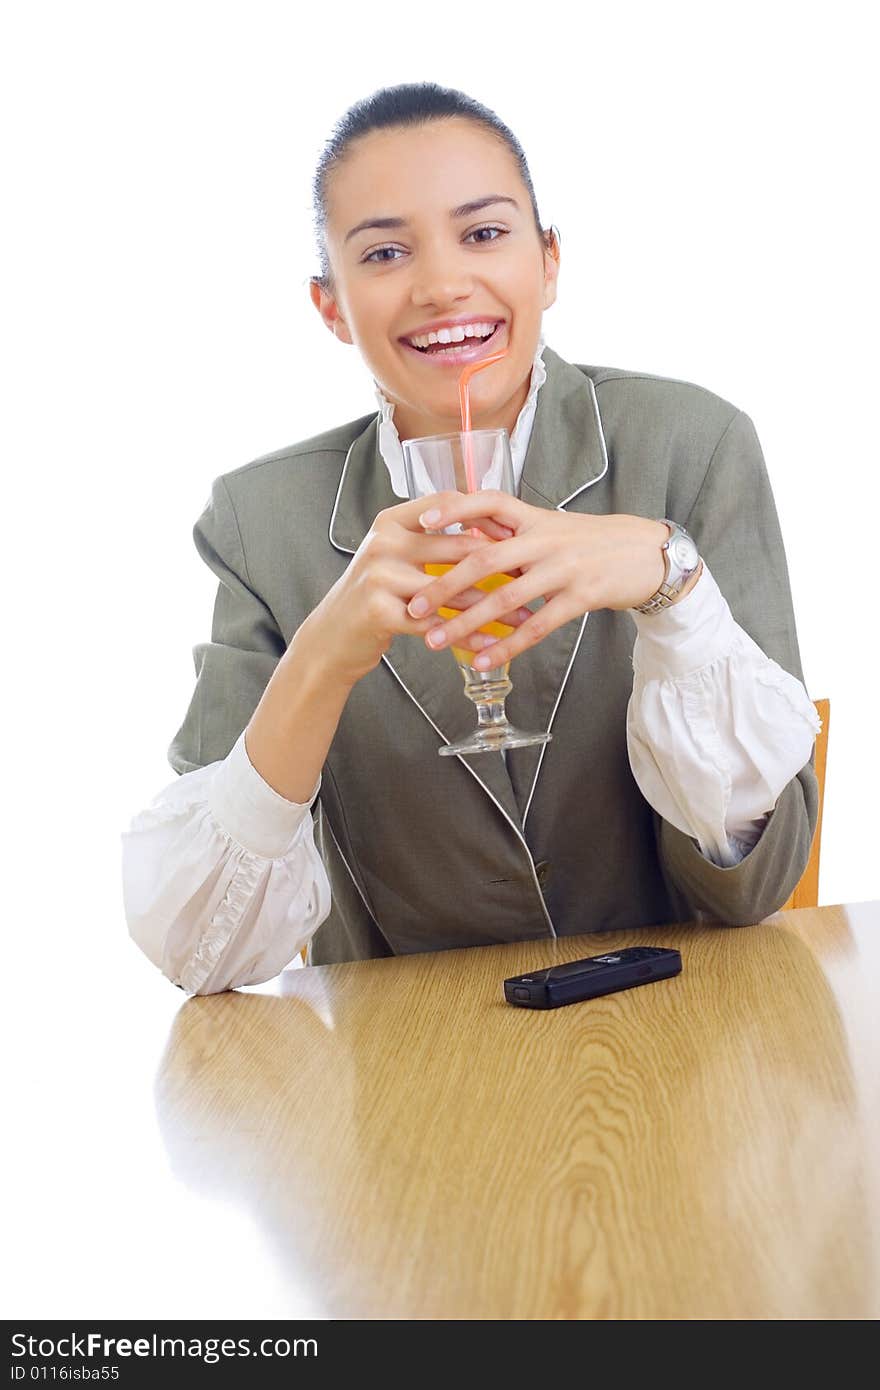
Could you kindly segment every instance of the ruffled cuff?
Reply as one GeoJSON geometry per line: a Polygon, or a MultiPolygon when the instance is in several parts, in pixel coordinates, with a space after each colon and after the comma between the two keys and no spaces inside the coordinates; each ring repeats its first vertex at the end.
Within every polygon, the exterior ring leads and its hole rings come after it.
{"type": "Polygon", "coordinates": [[[629,609],[638,631],[633,654],[634,671],[644,680],[680,678],[708,665],[733,651],[738,628],[727,603],[704,560],[702,572],[694,587],[685,598],[655,614],[644,614],[629,609]]]}
{"type": "Polygon", "coordinates": [[[183,990],[193,995],[199,992],[214,970],[223,953],[240,928],[244,916],[251,904],[260,879],[267,871],[265,866],[256,859],[239,861],[230,877],[222,900],[199,938],[195,952],[187,962],[176,981],[183,990]]]}
{"type": "Polygon", "coordinates": [[[808,761],[820,721],[802,683],[769,658],[736,623],[730,651],[686,674],[646,678],[638,664],[627,714],[627,741],[632,772],[646,800],[675,828],[695,839],[703,856],[720,867],[729,867],[750,856],[766,832],[768,817],[783,790],[808,761]]]}
{"type": "Polygon", "coordinates": [[[229,837],[250,852],[266,858],[280,858],[291,850],[320,790],[322,777],[320,773],[308,803],[298,803],[287,800],[266,782],[251,763],[247,753],[244,730],[225,760],[219,765],[208,792],[208,805],[217,822],[229,837]]]}

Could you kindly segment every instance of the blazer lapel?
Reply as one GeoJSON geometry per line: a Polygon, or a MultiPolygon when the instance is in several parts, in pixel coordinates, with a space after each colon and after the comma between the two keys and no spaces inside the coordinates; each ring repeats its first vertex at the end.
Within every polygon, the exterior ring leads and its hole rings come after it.
{"type": "MultiPolygon", "coordinates": [[[[578,367],[567,362],[546,346],[543,355],[548,377],[538,393],[538,404],[520,484],[520,499],[530,505],[551,510],[587,511],[582,495],[608,473],[608,456],[592,379],[578,367]]],[[[552,732],[552,725],[583,636],[588,613],[560,627],[515,658],[511,665],[512,691],[506,706],[511,722],[524,729],[552,732]]],[[[524,825],[546,756],[553,758],[557,752],[554,743],[511,750],[508,754],[508,770],[524,825]]],[[[538,612],[544,601],[540,598],[529,605],[538,612]]]]}
{"type": "MultiPolygon", "coordinates": [[[[543,354],[548,377],[541,388],[520,486],[521,499],[534,506],[563,510],[607,472],[607,455],[591,378],[546,347],[543,354]]],[[[382,660],[437,733],[439,742],[452,743],[474,730],[477,714],[464,694],[462,676],[450,651],[430,653],[422,638],[397,635],[382,660]]],[[[352,443],[344,465],[330,522],[329,539],[336,550],[353,555],[381,509],[400,504],[378,447],[378,415],[352,443]]],[[[583,634],[586,615],[567,624],[515,659],[511,666],[512,691],[506,704],[511,721],[523,729],[549,731],[583,634]]],[[[501,753],[457,757],[521,834],[548,746],[509,750],[507,766],[501,753]]]]}

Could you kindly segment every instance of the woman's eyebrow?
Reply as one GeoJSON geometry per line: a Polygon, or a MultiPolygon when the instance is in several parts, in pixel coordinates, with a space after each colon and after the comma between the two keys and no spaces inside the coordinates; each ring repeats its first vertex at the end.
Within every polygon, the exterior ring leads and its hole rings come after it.
{"type": "MultiPolygon", "coordinates": [[[[519,211],[519,206],[515,199],[506,195],[491,194],[476,200],[467,202],[449,212],[452,219],[468,217],[488,206],[499,203],[508,203],[519,211]]],[[[370,218],[358,224],[345,235],[344,244],[361,231],[369,229],[385,229],[406,227],[407,221],[400,217],[387,217],[385,218],[370,218]]]]}

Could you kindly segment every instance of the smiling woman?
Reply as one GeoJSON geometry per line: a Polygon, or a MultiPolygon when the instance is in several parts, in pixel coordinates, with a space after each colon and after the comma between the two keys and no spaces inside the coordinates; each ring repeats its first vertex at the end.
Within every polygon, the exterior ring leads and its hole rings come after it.
{"type": "Polygon", "coordinates": [[[380,90],[346,112],[324,149],[313,185],[320,270],[309,289],[323,327],[358,352],[373,381],[379,410],[220,475],[193,532],[198,551],[219,580],[211,640],[195,646],[196,689],[168,756],[177,775],[123,833],[124,902],[131,936],[180,988],[204,994],[273,978],[306,946],[314,963],[692,920],[755,922],[786,901],[806,865],[818,807],[811,753],[818,720],[803,684],[785,557],[762,451],[749,417],[721,396],[694,384],[615,368],[568,363],[544,343],[543,314],[557,298],[559,234],[542,226],[524,153],[500,118],[467,95],[430,83],[380,90]],[[517,492],[445,493],[408,500],[400,441],[458,430],[460,365],[504,350],[499,361],[473,378],[472,428],[508,431],[517,492]],[[553,742],[474,758],[436,755],[466,732],[468,709],[447,644],[495,667],[516,660],[510,714],[553,742]]]}
{"type": "Polygon", "coordinates": [[[322,269],[311,285],[312,298],[327,327],[343,341],[356,346],[380,389],[395,406],[395,422],[401,438],[441,433],[459,428],[456,367],[504,347],[509,353],[502,366],[475,379],[472,398],[483,428],[513,427],[529,392],[529,376],[544,311],[554,302],[560,250],[553,230],[543,230],[525,157],[516,139],[498,119],[465,97],[456,102],[434,96],[435,118],[424,121],[425,101],[432,102],[431,93],[381,95],[354,110],[323,154],[314,184],[316,226],[322,269]],[[468,326],[483,343],[452,348],[453,334],[468,326]]]}

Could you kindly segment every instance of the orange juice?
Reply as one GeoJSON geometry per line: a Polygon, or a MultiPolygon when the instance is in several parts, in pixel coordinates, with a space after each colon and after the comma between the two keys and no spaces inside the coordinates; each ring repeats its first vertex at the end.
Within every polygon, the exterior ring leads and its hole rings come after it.
{"type": "MultiPolygon", "coordinates": [[[[490,592],[503,585],[512,582],[515,577],[504,573],[486,576],[471,586],[490,592]]],[[[489,621],[477,630],[480,632],[501,639],[511,634],[516,630],[513,626],[495,621],[489,621]]],[[[424,564],[424,572],[433,577],[441,576],[455,567],[451,564],[442,563],[424,564]]],[[[471,664],[476,653],[464,648],[457,648],[453,646],[452,650],[458,663],[467,665],[471,664]]],[[[437,615],[447,621],[460,615],[459,610],[442,606],[437,609],[437,615]]]]}

